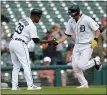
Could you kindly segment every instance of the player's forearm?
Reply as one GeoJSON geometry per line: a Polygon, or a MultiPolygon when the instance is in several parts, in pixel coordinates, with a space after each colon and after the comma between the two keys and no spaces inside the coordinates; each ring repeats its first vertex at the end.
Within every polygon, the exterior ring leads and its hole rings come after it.
{"type": "Polygon", "coordinates": [[[45,78],[47,76],[43,75],[40,75],[41,78],[45,78]]]}
{"type": "Polygon", "coordinates": [[[45,40],[41,40],[38,38],[32,38],[32,39],[36,45],[37,44],[40,43],[41,44],[45,44],[49,41],[45,40]]]}
{"type": "Polygon", "coordinates": [[[98,38],[100,35],[100,30],[98,28],[95,32],[95,38],[98,38]]]}
{"type": "Polygon", "coordinates": [[[100,35],[100,30],[98,28],[95,32],[95,35],[94,40],[93,40],[89,43],[91,44],[91,48],[96,48],[98,44],[98,38],[100,35]]]}
{"type": "Polygon", "coordinates": [[[49,41],[45,40],[40,40],[39,43],[41,44],[45,44],[49,41]]]}
{"type": "Polygon", "coordinates": [[[60,43],[64,42],[67,38],[68,36],[64,34],[63,33],[63,37],[62,35],[61,38],[56,41],[59,43],[60,43]]]}
{"type": "Polygon", "coordinates": [[[40,75],[41,78],[47,78],[47,75],[40,75]]]}

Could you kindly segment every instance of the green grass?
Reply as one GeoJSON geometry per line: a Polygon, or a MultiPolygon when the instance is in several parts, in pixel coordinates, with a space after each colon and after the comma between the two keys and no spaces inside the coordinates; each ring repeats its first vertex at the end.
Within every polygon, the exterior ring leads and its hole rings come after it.
{"type": "Polygon", "coordinates": [[[33,90],[29,91],[25,89],[27,88],[21,88],[21,90],[19,91],[11,91],[11,89],[2,89],[1,92],[2,94],[7,95],[13,95],[17,94],[21,95],[19,94],[23,95],[21,94],[27,95],[27,94],[31,95],[32,94],[36,95],[41,94],[47,94],[45,95],[50,94],[58,94],[56,95],[62,94],[66,94],[64,95],[71,94],[85,94],[83,95],[90,94],[98,94],[96,95],[101,94],[106,95],[106,86],[90,86],[90,88],[86,89],[88,88],[84,88],[78,89],[73,86],[69,87],[44,87],[40,90],[33,90]]]}

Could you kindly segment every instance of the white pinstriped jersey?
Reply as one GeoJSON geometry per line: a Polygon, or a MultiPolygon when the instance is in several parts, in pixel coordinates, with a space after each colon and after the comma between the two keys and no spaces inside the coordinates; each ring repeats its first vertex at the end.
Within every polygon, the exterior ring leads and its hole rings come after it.
{"type": "Polygon", "coordinates": [[[28,16],[27,18],[23,18],[19,20],[18,25],[16,27],[15,32],[13,36],[13,39],[18,38],[22,39],[23,40],[27,43],[32,39],[30,38],[38,38],[37,32],[37,28],[36,27],[32,21],[28,16]]]}
{"type": "Polygon", "coordinates": [[[74,32],[76,35],[76,41],[74,42],[79,43],[88,43],[93,39],[95,35],[95,31],[99,28],[99,25],[90,17],[83,14],[82,15],[78,21],[77,22],[72,18],[68,20],[70,21],[68,21],[66,29],[65,34],[69,35],[73,35],[74,32]]]}

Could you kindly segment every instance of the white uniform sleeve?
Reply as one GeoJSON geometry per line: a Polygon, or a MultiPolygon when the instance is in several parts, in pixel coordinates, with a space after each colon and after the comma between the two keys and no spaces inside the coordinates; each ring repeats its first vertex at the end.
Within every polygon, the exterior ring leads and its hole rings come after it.
{"type": "Polygon", "coordinates": [[[70,35],[74,34],[73,33],[72,26],[71,28],[70,22],[69,20],[66,26],[66,29],[65,34],[70,35]]]}
{"type": "Polygon", "coordinates": [[[30,35],[30,37],[33,38],[39,38],[37,34],[37,31],[36,26],[30,26],[30,31],[29,29],[30,35]]]}
{"type": "Polygon", "coordinates": [[[92,30],[95,31],[99,28],[99,26],[97,22],[95,22],[91,17],[89,21],[88,19],[89,23],[89,25],[92,30]]]}

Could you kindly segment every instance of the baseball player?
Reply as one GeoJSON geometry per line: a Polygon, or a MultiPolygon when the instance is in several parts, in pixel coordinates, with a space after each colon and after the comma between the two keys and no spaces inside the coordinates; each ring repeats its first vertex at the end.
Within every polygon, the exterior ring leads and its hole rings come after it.
{"type": "Polygon", "coordinates": [[[38,23],[42,15],[42,11],[38,9],[33,9],[32,8],[30,17],[23,18],[19,20],[17,27],[16,25],[15,33],[13,35],[12,40],[11,40],[9,45],[11,56],[12,61],[13,65],[12,78],[12,90],[19,90],[18,83],[18,74],[22,65],[23,69],[24,69],[24,73],[28,88],[27,89],[27,90],[40,89],[42,88],[40,87],[36,87],[38,86],[33,85],[33,81],[32,76],[30,65],[29,54],[27,46],[27,43],[32,40],[34,41],[34,43],[44,43],[48,42],[44,40],[40,40],[37,34],[37,30],[35,25],[34,24],[34,23],[38,23]]]}
{"type": "Polygon", "coordinates": [[[63,35],[59,40],[53,40],[49,42],[53,45],[57,45],[67,39],[67,37],[72,35],[74,32],[76,36],[74,50],[73,48],[72,63],[73,71],[76,78],[78,78],[79,83],[80,81],[81,86],[77,87],[78,88],[88,88],[88,83],[84,76],[83,71],[90,68],[95,65],[96,69],[99,70],[100,70],[102,66],[101,67],[100,58],[97,56],[96,58],[90,59],[93,51],[93,47],[94,48],[97,46],[98,38],[100,34],[99,25],[90,17],[86,15],[80,13],[80,9],[78,5],[74,3],[68,8],[68,13],[71,17],[68,22],[67,25],[65,33],[64,37],[63,35]]]}

